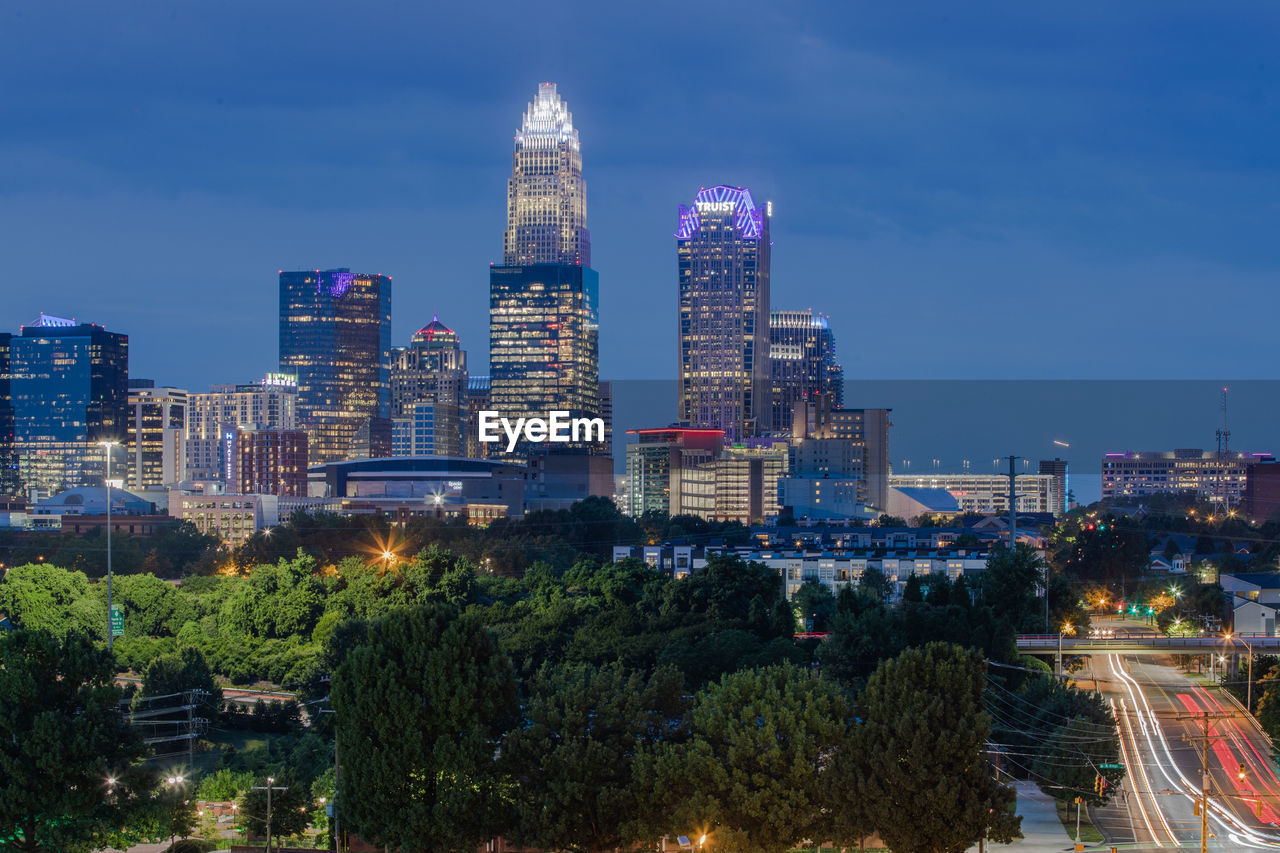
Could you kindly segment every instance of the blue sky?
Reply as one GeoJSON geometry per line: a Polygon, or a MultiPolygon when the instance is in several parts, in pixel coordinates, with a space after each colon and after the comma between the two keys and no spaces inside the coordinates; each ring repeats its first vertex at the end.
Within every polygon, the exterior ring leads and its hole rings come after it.
{"type": "Polygon", "coordinates": [[[594,263],[600,274],[602,377],[667,378],[675,374],[675,210],[703,185],[737,183],[774,202],[773,306],[829,313],[849,378],[1274,378],[1277,198],[1277,34],[1280,11],[1268,4],[1111,4],[778,2],[508,3],[465,4],[291,2],[196,4],[166,2],[5,4],[0,11],[0,246],[7,269],[2,327],[15,329],[41,311],[100,323],[131,335],[133,374],[201,391],[214,382],[249,381],[276,365],[277,270],[342,266],[394,275],[394,341],[402,343],[435,313],[460,332],[478,373],[486,360],[488,263],[499,259],[513,133],[540,80],[556,80],[582,134],[594,263]]]}

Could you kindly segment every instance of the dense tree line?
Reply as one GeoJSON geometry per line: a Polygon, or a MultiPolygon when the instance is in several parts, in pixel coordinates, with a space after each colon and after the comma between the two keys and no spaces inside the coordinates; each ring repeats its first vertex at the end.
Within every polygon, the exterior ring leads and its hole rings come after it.
{"type": "MultiPolygon", "coordinates": [[[[913,582],[900,606],[887,603],[888,581],[874,570],[836,596],[812,583],[787,601],[779,574],[762,565],[723,555],[680,581],[639,561],[579,560],[561,572],[538,561],[516,578],[487,572],[465,557],[431,546],[408,558],[346,557],[331,565],[305,551],[240,571],[170,583],[146,574],[118,578],[116,597],[125,606],[125,635],[116,642],[118,661],[142,674],[144,694],[212,686],[215,674],[240,684],[263,678],[297,688],[314,700],[329,694],[334,715],[312,716],[309,727],[283,709],[262,708],[258,718],[225,723],[272,726],[283,735],[252,755],[227,752],[200,789],[244,796],[248,781],[270,773],[287,781],[299,821],[320,821],[316,797],[333,797],[333,734],[339,737],[345,767],[342,813],[366,836],[405,850],[446,850],[498,831],[521,843],[594,853],[700,827],[713,828],[723,848],[765,853],[819,838],[847,845],[876,829],[903,849],[960,850],[982,837],[1008,838],[1016,828],[1006,812],[1010,794],[991,776],[988,748],[1009,752],[1012,772],[1045,782],[1048,767],[1069,764],[1054,748],[1076,761],[1074,719],[1100,726],[1095,708],[1059,702],[1039,733],[1028,725],[1012,732],[985,699],[993,684],[1024,702],[1045,679],[1030,672],[1014,646],[1014,631],[1043,619],[1042,566],[1027,548],[997,552],[979,583],[934,576],[913,582]],[[909,829],[887,825],[901,795],[928,807],[909,829]],[[898,752],[908,756],[891,791],[876,781],[890,770],[866,762],[898,752]],[[801,626],[830,633],[826,640],[793,638],[801,626]]],[[[74,571],[38,564],[12,568],[0,586],[0,606],[23,631],[38,629],[71,642],[88,631],[100,637],[106,620],[103,586],[74,571]]],[[[1086,620],[1050,583],[1050,618],[1086,620]]]]}

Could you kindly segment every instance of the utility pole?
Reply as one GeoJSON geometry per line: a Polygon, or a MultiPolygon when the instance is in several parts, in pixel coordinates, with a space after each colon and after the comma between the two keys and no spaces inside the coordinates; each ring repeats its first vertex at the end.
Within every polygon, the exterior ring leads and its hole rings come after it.
{"type": "Polygon", "coordinates": [[[1012,455],[1008,457],[1009,463],[1009,493],[1008,497],[1009,507],[1009,547],[1011,552],[1015,549],[1016,537],[1016,490],[1015,485],[1016,481],[1015,462],[1018,457],[1012,455]]]}
{"type": "Polygon", "coordinates": [[[106,518],[107,576],[108,632],[107,630],[108,651],[113,652],[114,632],[112,622],[114,610],[112,592],[112,532],[111,511],[112,507],[111,464],[111,451],[121,443],[116,440],[103,440],[96,444],[104,448],[106,475],[104,481],[107,507],[106,518]]]}
{"type": "Polygon", "coordinates": [[[1209,790],[1211,785],[1208,767],[1209,747],[1215,741],[1221,740],[1222,736],[1210,735],[1210,720],[1230,718],[1228,714],[1213,714],[1205,712],[1197,715],[1181,716],[1174,719],[1181,721],[1198,720],[1202,723],[1203,734],[1196,737],[1184,736],[1183,741],[1190,743],[1198,743],[1197,749],[1202,761],[1202,772],[1199,810],[1201,821],[1201,838],[1200,849],[1201,853],[1207,853],[1208,825],[1207,819],[1209,790]]]}
{"type": "MultiPolygon", "coordinates": [[[[334,798],[332,803],[334,844],[335,853],[342,853],[342,840],[339,813],[340,768],[338,734],[335,718],[334,736],[335,740],[334,751],[334,798]]],[[[318,714],[337,714],[333,709],[319,709],[318,714]]],[[[324,701],[328,701],[329,697],[325,697],[324,701]]]]}
{"type": "Polygon", "coordinates": [[[267,786],[254,786],[251,790],[266,790],[267,794],[266,831],[266,845],[265,850],[270,853],[272,841],[272,832],[271,828],[272,818],[272,790],[288,791],[288,786],[274,786],[274,778],[266,777],[267,786]]]}

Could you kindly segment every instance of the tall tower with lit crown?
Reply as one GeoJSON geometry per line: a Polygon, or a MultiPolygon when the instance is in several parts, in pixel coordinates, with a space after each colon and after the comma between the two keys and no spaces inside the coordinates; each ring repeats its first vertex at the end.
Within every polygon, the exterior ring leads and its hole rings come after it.
{"type": "MultiPolygon", "coordinates": [[[[546,417],[550,410],[567,410],[571,417],[599,417],[598,342],[598,275],[590,266],[590,240],[586,222],[585,186],[578,134],[566,105],[552,83],[542,83],[515,137],[512,173],[509,183],[503,264],[490,268],[490,404],[503,418],[546,417]]],[[[608,452],[604,447],[591,447],[592,453],[608,452]]]]}
{"type": "Polygon", "coordinates": [[[537,95],[524,114],[521,129],[515,134],[512,174],[508,184],[508,217],[504,240],[504,266],[518,266],[549,263],[590,266],[590,235],[586,225],[586,195],[579,138],[566,103],[558,94],[555,83],[540,83],[537,95]]]}
{"type": "Polygon", "coordinates": [[[749,190],[741,187],[718,186],[700,189],[692,205],[681,205],[676,235],[679,276],[678,308],[680,375],[678,410],[680,421],[692,427],[723,430],[728,441],[738,441],[758,434],[770,426],[772,402],[770,366],[770,202],[758,208],[749,190]]]}

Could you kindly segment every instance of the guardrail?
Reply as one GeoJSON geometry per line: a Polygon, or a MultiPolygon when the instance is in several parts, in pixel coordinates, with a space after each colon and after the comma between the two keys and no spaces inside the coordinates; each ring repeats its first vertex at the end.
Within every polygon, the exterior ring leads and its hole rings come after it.
{"type": "Polygon", "coordinates": [[[1143,635],[1133,634],[1111,637],[1076,637],[1054,634],[1036,634],[1032,635],[1017,635],[1017,647],[1022,650],[1040,649],[1057,651],[1060,644],[1063,651],[1094,651],[1167,650],[1174,654],[1180,651],[1247,653],[1261,649],[1280,650],[1280,637],[1261,634],[1234,635],[1230,638],[1209,636],[1199,637],[1169,637],[1161,635],[1143,635]]]}

